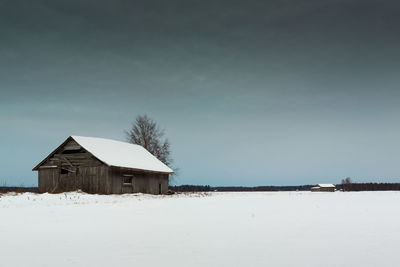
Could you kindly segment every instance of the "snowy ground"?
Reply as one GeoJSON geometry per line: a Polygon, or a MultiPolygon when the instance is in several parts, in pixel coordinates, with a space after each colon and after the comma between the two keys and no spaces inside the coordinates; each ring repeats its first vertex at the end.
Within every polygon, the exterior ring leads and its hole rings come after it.
{"type": "Polygon", "coordinates": [[[47,194],[0,195],[0,262],[1,266],[160,266],[361,266],[398,266],[398,258],[400,239],[400,192],[325,193],[293,192],[277,193],[222,193],[163,196],[135,195],[103,196],[74,193],[52,195],[47,194]]]}

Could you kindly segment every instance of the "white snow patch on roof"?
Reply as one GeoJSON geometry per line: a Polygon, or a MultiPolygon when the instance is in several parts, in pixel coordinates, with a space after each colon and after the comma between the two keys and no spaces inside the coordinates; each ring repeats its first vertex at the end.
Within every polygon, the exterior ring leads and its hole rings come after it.
{"type": "Polygon", "coordinates": [[[73,139],[89,152],[105,163],[110,166],[138,169],[142,170],[169,173],[173,173],[173,170],[171,169],[159,160],[144,148],[142,146],[119,141],[108,139],[93,137],[71,136],[73,139]]]}
{"type": "Polygon", "coordinates": [[[316,186],[321,187],[336,187],[332,184],[319,184],[316,186]]]}

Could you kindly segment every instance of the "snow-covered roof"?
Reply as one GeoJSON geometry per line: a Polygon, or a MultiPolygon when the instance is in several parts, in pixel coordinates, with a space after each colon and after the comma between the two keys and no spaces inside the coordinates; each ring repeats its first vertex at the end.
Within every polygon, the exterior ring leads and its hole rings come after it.
{"type": "Polygon", "coordinates": [[[336,187],[332,184],[319,184],[316,186],[321,187],[326,187],[324,188],[329,187],[336,187]]]}
{"type": "Polygon", "coordinates": [[[173,170],[159,160],[144,148],[142,146],[119,141],[108,139],[94,137],[72,136],[70,137],[90,153],[101,161],[110,166],[129,168],[166,173],[173,173],[173,170]]]}

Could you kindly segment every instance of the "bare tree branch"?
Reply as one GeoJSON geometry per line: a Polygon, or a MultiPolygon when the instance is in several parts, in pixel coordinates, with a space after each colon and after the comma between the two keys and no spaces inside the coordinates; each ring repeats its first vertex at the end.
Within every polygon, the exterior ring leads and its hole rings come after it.
{"type": "Polygon", "coordinates": [[[154,120],[153,120],[146,115],[140,115],[136,117],[135,121],[132,125],[131,130],[125,131],[126,137],[128,142],[142,146],[160,160],[160,161],[169,166],[174,162],[170,156],[171,152],[169,140],[166,138],[164,138],[165,133],[164,130],[160,129],[154,120]]]}

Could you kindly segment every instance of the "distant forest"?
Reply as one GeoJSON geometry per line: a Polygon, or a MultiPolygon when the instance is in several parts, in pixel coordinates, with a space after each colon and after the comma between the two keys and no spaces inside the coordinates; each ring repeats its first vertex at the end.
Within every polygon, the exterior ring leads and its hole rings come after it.
{"type": "Polygon", "coordinates": [[[342,190],[345,191],[396,191],[400,190],[400,183],[346,183],[348,184],[343,184],[339,185],[342,190]]]}
{"type": "Polygon", "coordinates": [[[202,186],[204,185],[181,185],[179,186],[169,186],[170,190],[177,192],[210,192],[214,191],[225,192],[251,192],[274,191],[310,191],[312,187],[316,185],[311,185],[289,186],[258,186],[254,187],[234,186],[219,186],[213,187],[208,185],[202,186]]]}
{"type": "MultiPolygon", "coordinates": [[[[287,186],[258,186],[254,187],[232,186],[221,186],[213,187],[208,185],[204,186],[200,185],[181,185],[179,186],[170,186],[170,190],[177,192],[209,192],[213,191],[226,192],[252,192],[275,191],[311,191],[312,186],[313,187],[317,185],[309,185],[287,186]]],[[[336,190],[351,191],[400,191],[400,183],[349,183],[347,184],[339,184],[335,185],[336,190]]]]}

